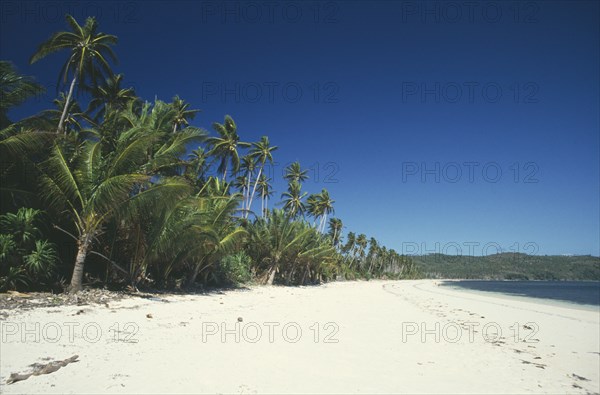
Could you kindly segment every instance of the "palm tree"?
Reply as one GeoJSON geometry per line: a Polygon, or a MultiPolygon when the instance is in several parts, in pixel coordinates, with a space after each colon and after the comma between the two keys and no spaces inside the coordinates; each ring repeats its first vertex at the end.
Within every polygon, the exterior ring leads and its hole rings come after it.
{"type": "Polygon", "coordinates": [[[40,45],[38,50],[31,56],[30,65],[52,53],[65,49],[70,51],[70,55],[62,68],[61,73],[63,77],[63,82],[66,83],[68,76],[73,75],[66,99],[64,108],[57,129],[57,133],[63,132],[63,125],[77,80],[83,85],[88,78],[95,87],[98,77],[104,74],[110,75],[112,72],[106,57],[116,62],[116,57],[110,46],[117,44],[118,37],[98,32],[98,23],[94,17],[87,18],[83,27],[70,15],[66,15],[66,19],[72,31],[57,32],[48,40],[40,45]]]}
{"type": "Polygon", "coordinates": [[[252,143],[252,148],[249,154],[250,158],[255,158],[256,162],[260,165],[259,171],[250,196],[246,213],[246,218],[247,218],[252,205],[252,201],[260,178],[264,170],[265,165],[267,161],[272,164],[273,160],[272,152],[279,148],[276,146],[270,146],[269,140],[267,136],[262,136],[259,142],[255,143],[252,143]]]}
{"type": "Polygon", "coordinates": [[[317,201],[318,213],[321,217],[321,223],[319,229],[320,232],[323,232],[325,228],[327,221],[327,215],[334,212],[333,204],[335,201],[331,199],[329,194],[327,190],[323,189],[321,193],[317,195],[317,201]]]}
{"type": "Polygon", "coordinates": [[[81,121],[84,120],[90,122],[92,121],[81,108],[77,100],[73,99],[66,105],[67,99],[64,93],[60,92],[57,98],[52,101],[56,108],[45,110],[39,114],[23,120],[23,124],[29,127],[46,130],[57,127],[61,119],[63,120],[63,131],[67,134],[70,132],[77,132],[83,129],[81,121]]]}
{"type": "Polygon", "coordinates": [[[317,228],[319,232],[323,232],[326,224],[327,215],[334,211],[333,206],[334,201],[331,199],[327,190],[323,189],[321,193],[317,194],[313,194],[308,197],[307,201],[308,211],[310,215],[314,217],[314,224],[316,224],[316,220],[320,218],[319,224],[317,228]]]}
{"type": "Polygon", "coordinates": [[[358,247],[358,251],[359,260],[361,264],[361,266],[364,264],[365,250],[367,246],[368,241],[366,235],[360,233],[356,239],[356,244],[358,247]]]}
{"type": "Polygon", "coordinates": [[[237,131],[237,127],[233,119],[227,114],[223,124],[213,123],[213,127],[219,136],[217,137],[211,137],[206,140],[211,148],[209,155],[216,157],[220,162],[218,169],[218,171],[223,173],[222,181],[225,181],[230,162],[232,166],[232,173],[237,173],[240,165],[240,160],[238,151],[238,147],[246,148],[251,147],[249,143],[239,141],[240,139],[237,131]]]}
{"type": "Polygon", "coordinates": [[[337,247],[340,242],[341,238],[341,234],[343,226],[343,223],[341,219],[335,218],[331,218],[329,221],[329,236],[331,237],[332,243],[333,245],[337,247]]]}
{"type": "Polygon", "coordinates": [[[257,218],[255,222],[248,226],[247,251],[257,265],[257,270],[262,273],[265,283],[272,285],[278,273],[289,285],[295,277],[295,283],[304,284],[308,278],[316,282],[327,265],[334,263],[336,258],[335,250],[331,244],[306,223],[301,221],[295,221],[281,210],[274,210],[270,213],[268,222],[265,218],[257,218]]]}
{"type": "Polygon", "coordinates": [[[201,131],[186,129],[186,133],[179,133],[169,138],[153,129],[135,127],[120,134],[115,146],[108,150],[105,140],[87,140],[71,160],[66,157],[64,148],[55,143],[49,158],[39,167],[42,173],[41,184],[47,204],[60,212],[65,212],[76,230],[77,252],[70,287],[70,291],[77,292],[82,288],[84,264],[91,247],[107,222],[118,215],[125,215],[131,206],[152,207],[146,200],[156,201],[158,195],[163,202],[175,201],[176,197],[189,192],[190,188],[188,183],[179,178],[159,176],[163,170],[179,163],[179,156],[185,151],[187,142],[203,139],[201,131]]]}
{"type": "Polygon", "coordinates": [[[240,184],[243,197],[242,206],[242,210],[244,210],[244,216],[248,207],[251,181],[255,171],[257,163],[255,157],[248,155],[244,155],[241,159],[240,169],[243,177],[246,178],[244,182],[240,184]]]}
{"type": "Polygon", "coordinates": [[[192,120],[198,112],[202,111],[198,109],[189,109],[190,104],[181,99],[177,95],[173,98],[173,102],[171,104],[175,112],[173,123],[173,133],[175,133],[180,126],[188,126],[189,124],[188,120],[192,120]]]}
{"type": "Polygon", "coordinates": [[[0,61],[0,130],[5,128],[12,123],[8,118],[8,113],[9,109],[18,106],[30,98],[43,92],[44,88],[40,84],[36,83],[32,77],[20,75],[17,71],[13,64],[7,61],[0,61]]]}
{"type": "Polygon", "coordinates": [[[259,180],[258,186],[259,190],[259,194],[261,197],[261,217],[265,217],[268,210],[268,198],[273,195],[272,188],[270,184],[271,178],[267,178],[263,173],[259,180]]]}
{"type": "Polygon", "coordinates": [[[207,154],[204,148],[199,147],[194,150],[188,155],[188,164],[187,171],[190,167],[193,171],[193,180],[203,179],[206,169],[207,154]]]}
{"type": "Polygon", "coordinates": [[[308,179],[308,170],[302,170],[299,162],[297,161],[290,164],[285,170],[284,179],[285,179],[291,182],[292,181],[302,182],[308,179]]]}
{"type": "Polygon", "coordinates": [[[289,183],[287,192],[284,192],[281,196],[282,200],[283,198],[284,209],[291,218],[295,218],[299,215],[304,215],[305,209],[306,209],[303,200],[307,193],[301,191],[301,185],[298,181],[293,181],[289,183]]]}
{"type": "Polygon", "coordinates": [[[91,114],[95,111],[99,110],[94,117],[97,121],[100,117],[105,117],[106,113],[111,110],[118,111],[124,110],[127,106],[129,102],[139,101],[133,88],[122,88],[121,86],[124,76],[121,74],[116,74],[114,75],[109,75],[102,84],[92,87],[92,98],[88,106],[87,112],[91,114]]]}

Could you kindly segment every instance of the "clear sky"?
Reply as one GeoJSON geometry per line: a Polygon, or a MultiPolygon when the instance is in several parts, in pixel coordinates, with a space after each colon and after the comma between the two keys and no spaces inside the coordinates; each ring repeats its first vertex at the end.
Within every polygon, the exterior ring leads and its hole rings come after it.
{"type": "Polygon", "coordinates": [[[30,66],[27,61],[39,43],[56,31],[66,29],[63,14],[70,13],[82,23],[87,15],[96,15],[102,31],[120,37],[115,50],[121,62],[114,67],[142,98],[170,100],[176,93],[202,111],[193,123],[206,129],[229,113],[236,121],[242,140],[256,141],[265,133],[278,147],[274,172],[277,199],[286,186],[280,176],[286,164],[297,159],[312,172],[303,189],[315,193],[326,187],[335,201],[336,214],[348,230],[373,236],[389,247],[405,253],[445,252],[481,255],[495,253],[497,249],[542,254],[600,254],[600,144],[599,137],[600,3],[596,1],[468,2],[427,1],[345,2],[256,2],[178,1],[118,2],[82,1],[25,2],[4,0],[0,4],[0,58],[13,61],[21,72],[32,75],[49,88],[47,95],[31,101],[10,115],[15,119],[47,107],[55,92],[56,77],[67,54],[57,54],[30,66]]]}

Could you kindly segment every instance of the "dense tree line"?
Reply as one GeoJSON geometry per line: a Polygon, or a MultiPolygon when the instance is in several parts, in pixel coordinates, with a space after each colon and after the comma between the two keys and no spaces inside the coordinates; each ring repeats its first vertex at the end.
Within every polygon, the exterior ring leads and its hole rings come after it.
{"type": "Polygon", "coordinates": [[[59,32],[41,44],[29,61],[34,63],[57,51],[68,55],[59,76],[65,91],[54,100],[55,107],[16,122],[9,119],[9,111],[44,90],[33,78],[21,75],[9,61],[0,61],[0,129],[1,180],[0,289],[66,289],[77,292],[86,284],[128,284],[132,286],[171,287],[248,282],[306,284],[337,279],[416,276],[416,268],[410,259],[379,245],[375,239],[349,232],[344,243],[342,220],[332,217],[335,203],[326,189],[310,195],[301,189],[308,174],[297,161],[286,168],[287,191],[281,194],[280,210],[268,208],[274,192],[266,170],[277,149],[265,135],[257,142],[242,141],[233,118],[227,115],[222,123],[213,123],[214,134],[190,124],[199,111],[176,95],[171,102],[141,100],[132,88],[125,87],[123,75],[113,73],[115,36],[99,32],[95,18],[88,18],[83,25],[67,15],[68,31],[59,32]],[[211,164],[219,165],[216,172],[211,171],[211,164]]]}

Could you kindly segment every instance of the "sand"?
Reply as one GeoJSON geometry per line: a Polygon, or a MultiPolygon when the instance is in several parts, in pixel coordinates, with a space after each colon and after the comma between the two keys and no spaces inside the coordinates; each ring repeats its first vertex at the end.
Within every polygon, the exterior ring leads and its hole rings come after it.
{"type": "Polygon", "coordinates": [[[11,312],[1,324],[0,355],[0,391],[7,394],[20,393],[128,394],[139,393],[550,393],[600,393],[600,312],[595,309],[487,294],[450,289],[433,280],[334,283],[312,287],[257,287],[199,295],[173,296],[154,299],[129,298],[106,305],[68,306],[11,312]],[[31,364],[65,359],[78,354],[78,361],[49,374],[34,376],[10,385],[5,384],[10,374],[32,372],[31,364]]]}

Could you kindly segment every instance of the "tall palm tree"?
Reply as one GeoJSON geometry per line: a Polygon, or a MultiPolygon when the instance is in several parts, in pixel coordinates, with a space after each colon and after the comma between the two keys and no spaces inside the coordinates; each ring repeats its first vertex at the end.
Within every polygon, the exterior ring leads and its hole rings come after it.
{"type": "Polygon", "coordinates": [[[245,179],[243,183],[240,184],[243,197],[242,205],[242,209],[245,215],[248,205],[250,193],[250,187],[254,173],[256,169],[257,164],[255,156],[246,155],[241,158],[240,170],[242,175],[245,179]]]}
{"type": "Polygon", "coordinates": [[[299,161],[295,161],[285,168],[284,180],[285,179],[291,182],[292,181],[302,182],[308,179],[308,170],[302,170],[299,161]]]}
{"type": "Polygon", "coordinates": [[[327,190],[323,189],[321,193],[317,195],[317,201],[318,213],[321,217],[321,221],[319,231],[324,233],[325,226],[327,222],[327,215],[334,212],[333,204],[335,201],[331,199],[329,194],[327,190]]]}
{"type": "Polygon", "coordinates": [[[291,218],[295,218],[299,215],[304,215],[305,210],[306,208],[303,200],[306,196],[308,192],[302,192],[300,183],[296,181],[293,181],[289,183],[287,192],[285,192],[280,196],[283,200],[284,208],[285,211],[291,218]]]}
{"type": "Polygon", "coordinates": [[[358,251],[359,260],[362,266],[364,263],[365,251],[368,242],[365,234],[359,234],[356,239],[356,244],[358,248],[357,253],[358,251]]]}
{"type": "Polygon", "coordinates": [[[271,178],[267,178],[265,174],[262,174],[258,184],[258,190],[261,197],[261,217],[265,217],[268,210],[268,201],[269,197],[273,195],[272,187],[270,184],[271,178]]]}
{"type": "Polygon", "coordinates": [[[66,19],[72,31],[57,32],[48,40],[40,45],[38,49],[29,60],[31,65],[50,54],[64,49],[69,50],[70,54],[61,71],[63,82],[66,83],[68,76],[72,75],[71,83],[67,94],[64,108],[57,129],[57,133],[63,132],[63,125],[77,80],[84,85],[89,78],[92,86],[97,85],[98,78],[104,74],[109,75],[113,73],[106,58],[110,58],[114,62],[118,61],[110,46],[117,44],[118,37],[98,32],[98,23],[94,17],[88,17],[82,27],[71,15],[66,15],[66,19]]]}
{"type": "Polygon", "coordinates": [[[245,148],[251,147],[249,143],[241,142],[237,131],[237,127],[233,119],[227,114],[223,124],[213,123],[213,127],[219,136],[207,138],[207,142],[211,148],[209,155],[213,156],[220,161],[218,171],[223,173],[222,181],[225,181],[230,162],[232,166],[232,173],[237,173],[240,165],[240,160],[238,151],[238,147],[245,148]]]}
{"type": "Polygon", "coordinates": [[[181,99],[176,95],[173,99],[171,105],[175,111],[175,115],[173,121],[173,133],[175,133],[179,127],[184,126],[184,127],[189,125],[188,121],[193,119],[197,113],[202,110],[196,109],[189,109],[190,104],[181,99]]]}
{"type": "Polygon", "coordinates": [[[7,127],[11,122],[8,118],[8,112],[10,108],[18,106],[30,98],[44,91],[43,87],[34,81],[32,77],[20,75],[12,63],[5,61],[0,61],[0,129],[7,127]]]}
{"type": "Polygon", "coordinates": [[[333,245],[337,247],[340,242],[341,238],[341,234],[343,226],[343,223],[341,219],[337,218],[331,218],[329,221],[329,236],[331,237],[332,243],[333,245]]]}
{"type": "Polygon", "coordinates": [[[57,98],[52,101],[56,108],[45,110],[39,114],[23,120],[23,124],[29,127],[37,128],[46,130],[57,127],[61,119],[63,120],[63,131],[67,134],[70,132],[77,132],[83,129],[82,121],[93,122],[82,109],[78,101],[73,98],[66,106],[67,99],[64,93],[60,92],[57,98]]]}
{"type": "Polygon", "coordinates": [[[255,158],[256,162],[260,165],[258,174],[251,193],[250,196],[246,213],[246,218],[247,218],[252,205],[253,198],[255,194],[258,183],[264,170],[265,165],[267,161],[271,164],[273,163],[273,158],[272,153],[279,148],[276,146],[271,146],[269,140],[267,136],[262,136],[259,142],[255,143],[252,143],[252,148],[249,153],[249,157],[255,158]]]}

